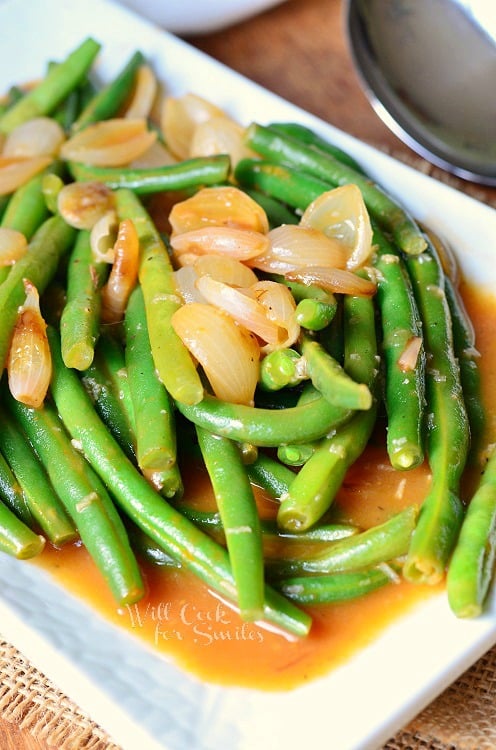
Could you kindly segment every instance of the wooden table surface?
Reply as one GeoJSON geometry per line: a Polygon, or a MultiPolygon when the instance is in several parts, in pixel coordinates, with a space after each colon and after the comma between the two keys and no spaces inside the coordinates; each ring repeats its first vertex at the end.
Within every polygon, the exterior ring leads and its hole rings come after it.
{"type": "MultiPolygon", "coordinates": [[[[409,159],[416,156],[392,134],[375,114],[363,93],[352,65],[343,28],[343,5],[341,0],[289,0],[271,10],[227,30],[188,39],[194,45],[258,83],[338,127],[374,145],[409,159]]],[[[49,750],[47,744],[18,729],[13,725],[0,720],[0,750],[49,750]]],[[[487,190],[474,186],[467,186],[478,197],[496,199],[496,190],[487,190]]]]}

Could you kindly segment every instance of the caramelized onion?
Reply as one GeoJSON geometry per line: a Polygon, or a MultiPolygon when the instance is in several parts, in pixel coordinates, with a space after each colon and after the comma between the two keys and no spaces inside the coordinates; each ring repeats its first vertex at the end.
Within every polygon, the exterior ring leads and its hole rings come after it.
{"type": "Polygon", "coordinates": [[[184,253],[200,255],[204,253],[225,255],[238,260],[250,260],[267,251],[269,244],[267,235],[255,231],[226,227],[207,226],[203,228],[194,230],[171,237],[170,243],[176,257],[184,253]]]}
{"type": "Polygon", "coordinates": [[[188,93],[180,97],[166,97],[163,103],[160,121],[162,133],[167,146],[178,159],[185,159],[189,157],[192,137],[195,129],[198,124],[216,116],[220,116],[224,114],[221,109],[207,100],[193,93],[188,93]]]}
{"type": "Polygon", "coordinates": [[[269,225],[266,213],[252,198],[238,188],[231,186],[202,188],[191,197],[175,204],[170,212],[169,221],[174,235],[208,226],[223,226],[250,230],[264,234],[268,232],[269,225]]]}
{"type": "Polygon", "coordinates": [[[54,119],[47,117],[37,117],[20,124],[7,136],[3,147],[2,156],[7,157],[18,157],[25,158],[35,156],[55,156],[66,138],[63,129],[54,119]]]}
{"type": "Polygon", "coordinates": [[[19,310],[17,322],[14,329],[7,360],[7,369],[9,389],[15,399],[33,408],[38,408],[43,404],[50,382],[52,370],[51,356],[46,331],[46,324],[40,312],[39,297],[36,287],[29,280],[24,280],[26,298],[24,303],[19,310]]]}
{"type": "Polygon", "coordinates": [[[136,83],[132,98],[125,112],[125,117],[129,119],[146,118],[150,116],[158,89],[158,85],[156,77],[152,69],[149,65],[141,65],[137,72],[136,83]]]}
{"type": "Polygon", "coordinates": [[[0,266],[8,266],[12,265],[20,258],[24,255],[28,247],[28,243],[24,234],[16,230],[5,227],[0,227],[0,266]]]}
{"type": "Polygon", "coordinates": [[[114,210],[110,210],[104,214],[101,218],[96,221],[91,230],[90,237],[90,244],[93,258],[96,262],[113,263],[114,259],[114,246],[117,238],[118,222],[117,216],[114,210]]]}
{"type": "Polygon", "coordinates": [[[48,166],[53,159],[49,156],[42,155],[25,158],[13,157],[0,157],[0,195],[8,195],[14,191],[48,166]]]}
{"type": "Polygon", "coordinates": [[[209,304],[193,303],[184,305],[175,312],[172,318],[172,326],[190,352],[201,365],[216,396],[221,399],[235,403],[252,405],[258,380],[260,350],[255,338],[245,329],[237,324],[230,315],[209,304]]]}
{"type": "Polygon", "coordinates": [[[251,158],[255,154],[244,144],[244,129],[236,122],[227,116],[223,115],[211,118],[197,125],[193,132],[190,149],[190,156],[210,156],[216,154],[229,154],[233,168],[242,158],[251,158]]]}
{"type": "Polygon", "coordinates": [[[60,152],[62,158],[71,161],[82,162],[97,166],[117,167],[126,165],[146,152],[157,137],[155,132],[148,130],[147,123],[144,118],[133,119],[121,118],[108,119],[88,126],[73,136],[62,145],[60,152]]]}
{"type": "Polygon", "coordinates": [[[107,283],[102,289],[102,310],[101,315],[103,323],[116,323],[121,321],[124,315],[128,299],[137,282],[139,261],[139,239],[133,221],[125,218],[119,225],[117,239],[114,246],[114,259],[107,283]]]}
{"type": "Polygon", "coordinates": [[[298,281],[308,285],[314,284],[332,293],[340,293],[358,296],[372,296],[376,290],[376,284],[368,279],[360,277],[353,272],[345,269],[312,267],[307,269],[296,269],[286,274],[286,279],[294,281],[298,281]]]}
{"type": "Polygon", "coordinates": [[[97,221],[114,209],[114,195],[111,189],[101,182],[95,181],[83,181],[81,182],[73,182],[63,186],[58,193],[57,206],[59,212],[66,222],[77,229],[92,229],[97,221]]]}
{"type": "Polygon", "coordinates": [[[256,274],[243,263],[229,256],[225,256],[206,254],[198,257],[195,261],[194,266],[196,273],[200,276],[208,275],[217,280],[235,287],[248,287],[254,284],[258,281],[256,274]]]}
{"type": "Polygon", "coordinates": [[[249,264],[263,271],[281,274],[296,268],[305,268],[311,266],[345,268],[347,255],[341,243],[326,236],[319,230],[289,224],[280,226],[268,232],[270,243],[268,251],[249,264]]]}
{"type": "Polygon", "coordinates": [[[414,336],[409,339],[406,345],[398,360],[398,366],[402,372],[408,372],[414,370],[417,364],[422,344],[422,337],[414,336]]]}

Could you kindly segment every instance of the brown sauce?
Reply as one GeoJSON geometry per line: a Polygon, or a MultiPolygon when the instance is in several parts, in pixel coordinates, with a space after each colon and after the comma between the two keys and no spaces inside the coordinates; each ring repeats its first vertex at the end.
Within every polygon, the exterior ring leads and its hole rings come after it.
{"type": "MultiPolygon", "coordinates": [[[[148,593],[138,605],[118,610],[84,548],[73,544],[61,550],[47,549],[36,562],[47,570],[66,588],[88,603],[115,624],[128,630],[201,679],[216,683],[254,687],[265,690],[286,690],[328,673],[368,643],[420,601],[440,591],[443,587],[414,586],[406,583],[392,584],[353,602],[310,608],[314,621],[309,637],[299,640],[291,640],[256,625],[243,623],[230,607],[207,591],[205,586],[183,571],[143,566],[148,593]]],[[[371,445],[349,473],[336,501],[336,506],[343,518],[351,518],[364,527],[378,523],[392,513],[413,502],[420,502],[429,487],[429,472],[425,465],[412,471],[401,473],[391,470],[383,445],[371,445]]],[[[467,286],[463,291],[466,306],[477,332],[477,345],[482,355],[481,364],[485,404],[489,415],[495,414],[496,392],[490,386],[491,369],[496,360],[496,338],[494,332],[496,317],[496,300],[467,286]]],[[[202,491],[197,478],[189,491],[197,499],[202,491]]],[[[495,424],[489,423],[489,434],[495,435],[495,424]]],[[[263,510],[270,514],[270,502],[266,502],[263,510]]]]}

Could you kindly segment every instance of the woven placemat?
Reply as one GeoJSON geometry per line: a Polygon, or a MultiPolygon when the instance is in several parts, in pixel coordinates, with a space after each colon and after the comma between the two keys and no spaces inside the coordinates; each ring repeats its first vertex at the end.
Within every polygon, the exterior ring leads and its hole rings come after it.
{"type": "MultiPolygon", "coordinates": [[[[103,729],[41,673],[11,644],[0,641],[0,716],[47,745],[58,750],[120,750],[103,729]]],[[[387,742],[382,750],[494,750],[496,746],[496,645],[401,731],[387,742]]],[[[402,152],[391,155],[431,176],[469,194],[476,199],[496,207],[496,191],[488,191],[458,179],[414,156],[408,156],[402,152]]]]}

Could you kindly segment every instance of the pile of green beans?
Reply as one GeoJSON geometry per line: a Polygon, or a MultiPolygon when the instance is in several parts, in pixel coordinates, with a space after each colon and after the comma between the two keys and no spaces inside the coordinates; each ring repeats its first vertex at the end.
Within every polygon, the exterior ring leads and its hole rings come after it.
{"type": "MultiPolygon", "coordinates": [[[[0,272],[0,365],[3,372],[27,277],[37,286],[46,313],[53,371],[49,393],[42,408],[33,409],[12,399],[4,376],[0,388],[0,551],[24,559],[41,553],[46,540],[57,547],[78,540],[85,545],[118,604],[136,603],[144,594],[142,562],[191,570],[212,590],[233,601],[246,621],[266,620],[292,635],[307,636],[312,620],[304,606],[348,600],[402,580],[435,584],[446,575],[450,605],[457,616],[474,616],[482,610],[493,576],[496,547],[496,458],[490,457],[468,511],[459,490],[471,446],[482,430],[483,412],[474,336],[452,280],[444,273],[435,243],[399,203],[372,181],[352,157],[299,123],[250,124],[244,138],[254,156],[233,166],[226,154],[191,159],[160,169],[105,168],[73,163],[56,163],[3,201],[0,225],[23,232],[30,243],[25,257],[0,272]],[[270,226],[299,222],[299,213],[325,191],[351,182],[359,186],[373,223],[373,255],[360,273],[377,282],[375,297],[344,295],[276,277],[293,292],[301,335],[294,347],[265,356],[253,407],[225,402],[210,394],[201,374],[170,323],[180,305],[167,240],[156,227],[148,196],[168,192],[191,195],[202,187],[233,182],[265,208],[270,226]],[[121,326],[101,324],[101,292],[108,268],[92,259],[89,231],[72,229],[57,212],[52,175],[58,184],[81,180],[98,180],[113,190],[118,220],[132,219],[140,241],[139,281],[130,297],[121,326]],[[407,472],[427,460],[432,477],[428,495],[369,529],[341,522],[336,501],[347,472],[386,424],[386,448],[393,471],[407,472]],[[195,511],[187,502],[187,462],[202,464],[212,485],[216,511],[195,511]],[[261,520],[256,497],[260,487],[278,509],[271,521],[261,520]],[[400,359],[412,338],[421,342],[416,362],[404,370],[400,359]],[[64,302],[54,314],[50,298],[57,282],[64,287],[64,302]]],[[[59,119],[69,134],[119,114],[146,57],[136,51],[112,82],[95,91],[89,74],[101,46],[88,38],[29,92],[7,98],[0,114],[0,133],[8,134],[19,124],[41,114],[59,119]]]]}

